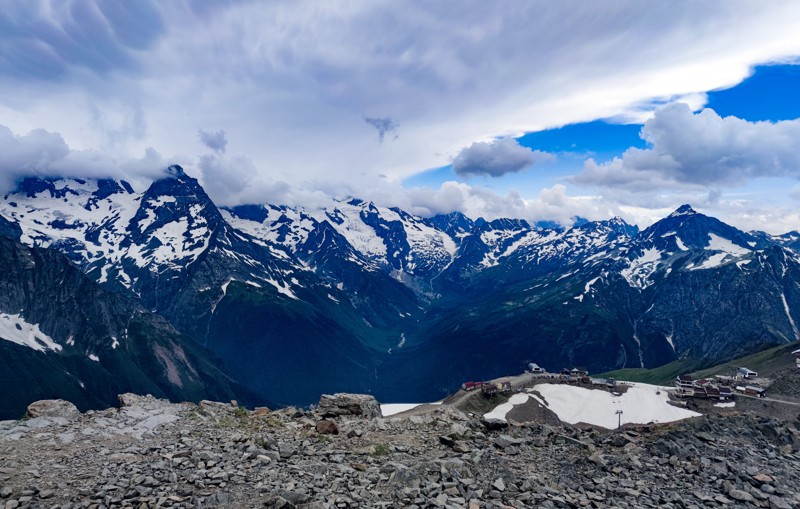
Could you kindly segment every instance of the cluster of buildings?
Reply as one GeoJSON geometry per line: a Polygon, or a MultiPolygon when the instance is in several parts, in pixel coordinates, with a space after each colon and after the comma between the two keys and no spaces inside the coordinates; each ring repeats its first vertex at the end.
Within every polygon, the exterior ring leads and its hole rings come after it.
{"type": "Polygon", "coordinates": [[[461,388],[466,391],[480,390],[484,395],[493,395],[499,392],[502,393],[510,392],[512,388],[511,382],[489,382],[478,381],[474,382],[466,382],[462,384],[461,388]]]}
{"type": "Polygon", "coordinates": [[[675,383],[676,389],[676,396],[685,398],[717,399],[721,401],[726,401],[733,398],[733,390],[730,385],[724,385],[717,380],[707,379],[694,380],[690,375],[682,375],[677,378],[675,383]]]}
{"type": "Polygon", "coordinates": [[[675,382],[677,396],[687,398],[698,398],[717,399],[721,401],[732,399],[735,393],[758,397],[764,397],[766,388],[748,382],[758,377],[758,373],[745,367],[739,367],[733,376],[726,376],[718,375],[712,379],[707,378],[695,380],[689,375],[678,376],[675,382]]]}

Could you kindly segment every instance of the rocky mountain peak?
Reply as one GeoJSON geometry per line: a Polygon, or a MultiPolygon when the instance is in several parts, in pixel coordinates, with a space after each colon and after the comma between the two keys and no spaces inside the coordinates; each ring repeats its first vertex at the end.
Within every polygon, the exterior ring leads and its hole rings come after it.
{"type": "Polygon", "coordinates": [[[673,217],[691,215],[698,214],[689,204],[683,204],[667,217],[673,217]]]}

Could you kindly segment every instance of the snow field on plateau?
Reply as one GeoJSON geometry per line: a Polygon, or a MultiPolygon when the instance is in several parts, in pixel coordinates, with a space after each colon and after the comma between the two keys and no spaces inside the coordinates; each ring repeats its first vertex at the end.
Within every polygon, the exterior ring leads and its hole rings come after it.
{"type": "Polygon", "coordinates": [[[516,394],[510,398],[508,402],[498,406],[484,417],[506,420],[506,415],[514,406],[525,403],[530,398],[542,404],[557,415],[561,421],[571,424],[584,423],[610,429],[616,428],[618,424],[617,410],[622,410],[622,423],[634,423],[639,424],[672,422],[702,415],[698,413],[670,405],[667,391],[661,387],[645,384],[632,384],[624,394],[615,396],[608,392],[567,385],[539,384],[533,388],[543,397],[544,401],[532,394],[516,394]]]}

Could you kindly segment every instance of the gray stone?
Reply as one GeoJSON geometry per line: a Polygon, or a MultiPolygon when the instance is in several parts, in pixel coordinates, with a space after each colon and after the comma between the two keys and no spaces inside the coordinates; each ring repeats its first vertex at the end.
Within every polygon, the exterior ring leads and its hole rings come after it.
{"type": "Polygon", "coordinates": [[[332,395],[322,395],[318,405],[318,411],[325,417],[331,417],[347,415],[354,416],[359,416],[370,419],[377,417],[382,417],[380,406],[374,396],[362,394],[337,393],[332,395]]]}
{"type": "Polygon", "coordinates": [[[80,417],[80,413],[75,405],[70,402],[56,399],[57,400],[42,400],[31,403],[27,408],[27,415],[32,418],[43,417],[55,417],[73,420],[80,417]]]}
{"type": "Polygon", "coordinates": [[[279,445],[279,453],[281,458],[285,459],[289,458],[297,453],[297,448],[293,444],[289,443],[283,443],[279,445]]]}
{"type": "Polygon", "coordinates": [[[728,493],[729,497],[737,501],[744,502],[754,502],[754,498],[751,494],[741,490],[737,489],[731,489],[728,493]]]}
{"type": "Polygon", "coordinates": [[[769,505],[770,509],[790,509],[793,507],[788,502],[781,498],[773,495],[769,497],[769,505]]]}
{"type": "Polygon", "coordinates": [[[482,426],[488,430],[501,430],[509,427],[508,422],[499,419],[495,419],[491,418],[490,419],[482,418],[480,422],[482,426]]]}
{"type": "Polygon", "coordinates": [[[506,490],[506,486],[504,481],[502,478],[498,478],[493,482],[492,486],[499,491],[502,492],[506,490]]]}

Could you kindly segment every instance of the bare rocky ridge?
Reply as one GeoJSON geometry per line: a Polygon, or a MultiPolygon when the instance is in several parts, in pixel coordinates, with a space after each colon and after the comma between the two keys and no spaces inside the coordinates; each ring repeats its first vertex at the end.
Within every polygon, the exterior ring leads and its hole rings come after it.
{"type": "Polygon", "coordinates": [[[470,508],[577,507],[660,507],[667,508],[740,507],[791,508],[800,505],[800,429],[796,422],[785,422],[745,415],[701,418],[669,426],[632,428],[617,432],[533,423],[505,426],[498,422],[494,431],[449,406],[406,418],[343,416],[323,420],[334,425],[339,434],[321,434],[316,431],[323,415],[315,410],[250,411],[223,403],[175,404],[149,397],[122,395],[121,408],[77,414],[62,403],[37,404],[41,416],[22,421],[0,421],[0,508],[32,508],[275,507],[279,508],[422,507],[470,508]]]}

